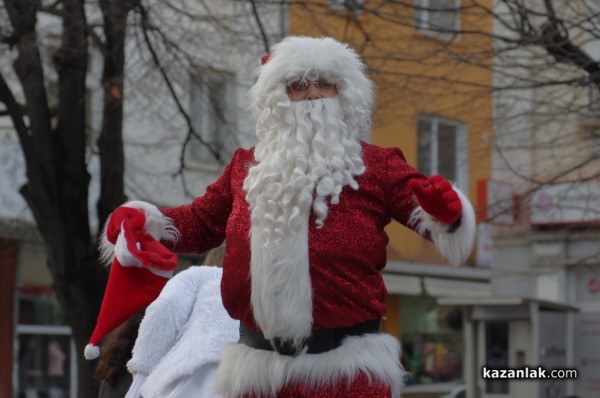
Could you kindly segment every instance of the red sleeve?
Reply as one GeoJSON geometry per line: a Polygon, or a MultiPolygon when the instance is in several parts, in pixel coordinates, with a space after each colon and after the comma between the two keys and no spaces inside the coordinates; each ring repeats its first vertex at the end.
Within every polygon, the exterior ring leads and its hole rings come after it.
{"type": "MultiPolygon", "coordinates": [[[[406,226],[408,226],[408,221],[411,214],[418,205],[412,192],[409,187],[408,181],[412,179],[426,179],[427,177],[408,165],[401,150],[397,148],[386,149],[385,162],[385,182],[386,202],[390,215],[397,221],[406,226]]],[[[414,227],[408,227],[414,229],[414,227]]]]}
{"type": "Polygon", "coordinates": [[[220,245],[225,239],[227,221],[231,212],[233,199],[231,184],[231,171],[239,150],[233,156],[231,161],[226,167],[222,175],[212,184],[208,186],[206,192],[203,196],[196,199],[190,204],[171,209],[161,209],[164,215],[172,219],[179,233],[178,241],[171,249],[177,253],[202,253],[220,245]]]}

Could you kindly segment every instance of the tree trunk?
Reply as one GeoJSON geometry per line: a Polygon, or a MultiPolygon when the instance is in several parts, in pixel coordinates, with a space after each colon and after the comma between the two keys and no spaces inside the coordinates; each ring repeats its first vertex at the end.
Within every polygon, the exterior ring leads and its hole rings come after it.
{"type": "Polygon", "coordinates": [[[104,92],[104,103],[101,133],[98,142],[101,161],[101,195],[98,205],[98,215],[100,220],[105,220],[112,211],[126,200],[124,192],[124,156],[122,130],[123,121],[124,53],[126,27],[128,10],[126,1],[118,0],[100,0],[104,18],[104,30],[106,39],[104,65],[102,81],[104,92]]]}
{"type": "MultiPolygon", "coordinates": [[[[28,131],[18,131],[25,157],[27,182],[21,191],[33,214],[47,251],[47,264],[53,279],[55,291],[68,323],[72,329],[78,353],[82,353],[94,327],[106,281],[106,271],[97,264],[97,252],[90,232],[88,205],[88,186],[90,179],[86,166],[86,133],[85,116],[87,56],[86,23],[82,0],[63,0],[63,34],[61,47],[55,57],[55,64],[59,78],[58,124],[54,130],[51,125],[51,114],[47,103],[42,64],[35,31],[39,3],[35,1],[7,0],[5,2],[16,40],[18,56],[13,65],[22,86],[26,101],[26,114],[30,123],[28,131]]],[[[98,383],[94,378],[93,373],[96,363],[85,361],[80,354],[78,381],[80,398],[93,398],[97,396],[98,383]]]]}

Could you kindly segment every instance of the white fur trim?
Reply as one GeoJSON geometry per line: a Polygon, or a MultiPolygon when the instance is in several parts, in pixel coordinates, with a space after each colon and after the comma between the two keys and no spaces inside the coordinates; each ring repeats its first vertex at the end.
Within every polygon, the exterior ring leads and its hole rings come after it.
{"type": "Polygon", "coordinates": [[[305,209],[306,214],[302,214],[298,216],[301,226],[296,230],[290,231],[278,241],[268,245],[264,237],[265,231],[260,226],[252,225],[251,230],[251,301],[254,317],[267,339],[278,337],[285,340],[293,338],[295,345],[310,335],[313,321],[312,314],[312,288],[309,271],[308,246],[308,235],[309,209],[305,209]]]}
{"type": "Polygon", "coordinates": [[[104,226],[100,239],[98,243],[99,255],[99,260],[101,264],[108,266],[112,263],[114,256],[114,251],[115,245],[108,241],[107,237],[107,229],[108,221],[104,226]]]}
{"type": "MultiPolygon", "coordinates": [[[[144,227],[145,231],[149,233],[158,241],[164,240],[169,241],[176,242],[179,236],[179,232],[173,224],[173,220],[164,216],[156,206],[144,201],[130,201],[121,206],[138,209],[144,212],[146,219],[144,227]]],[[[98,245],[100,262],[106,265],[110,265],[117,249],[106,237],[106,232],[107,222],[104,227],[98,245]]],[[[124,263],[120,261],[124,266],[124,263]]]]}
{"type": "Polygon", "coordinates": [[[298,383],[313,387],[317,387],[329,384],[336,384],[344,379],[352,380],[360,371],[391,387],[393,398],[399,398],[405,372],[399,362],[400,348],[398,340],[388,334],[368,334],[363,336],[346,338],[341,346],[333,350],[320,354],[303,354],[297,357],[282,356],[274,352],[256,349],[240,344],[226,344],[222,352],[221,361],[215,380],[216,392],[227,398],[238,397],[245,393],[258,396],[269,395],[274,396],[285,384],[298,383]]]}
{"type": "Polygon", "coordinates": [[[95,359],[99,357],[100,350],[98,346],[91,344],[87,344],[84,350],[84,355],[85,359],[90,360],[95,359]]]}
{"type": "Polygon", "coordinates": [[[166,240],[169,241],[176,242],[179,236],[179,232],[173,224],[173,220],[171,218],[164,216],[160,210],[155,205],[142,201],[131,201],[124,204],[123,206],[137,209],[143,211],[146,217],[146,221],[143,229],[158,241],[166,240]]]}
{"type": "MultiPolygon", "coordinates": [[[[144,265],[139,259],[132,255],[128,248],[127,242],[122,229],[117,239],[114,250],[114,255],[120,264],[125,267],[143,267],[144,265]]],[[[158,276],[169,279],[173,276],[174,272],[173,270],[163,270],[151,267],[146,267],[149,271],[158,276]]],[[[139,242],[135,243],[137,244],[139,250],[139,242]]]]}
{"type": "Polygon", "coordinates": [[[127,246],[127,241],[124,235],[124,231],[121,229],[116,242],[114,250],[114,254],[117,259],[122,266],[126,267],[133,266],[138,267],[142,267],[143,265],[140,260],[133,256],[129,250],[127,246]]]}
{"type": "Polygon", "coordinates": [[[426,231],[430,232],[433,241],[442,256],[448,260],[451,265],[460,265],[465,261],[472,251],[475,239],[476,229],[475,213],[471,204],[467,197],[458,189],[454,188],[458,195],[462,205],[462,217],[460,226],[456,231],[451,233],[447,232],[450,225],[438,221],[433,217],[427,213],[419,206],[412,213],[409,219],[409,225],[415,226],[415,231],[421,235],[425,235],[426,231]]]}

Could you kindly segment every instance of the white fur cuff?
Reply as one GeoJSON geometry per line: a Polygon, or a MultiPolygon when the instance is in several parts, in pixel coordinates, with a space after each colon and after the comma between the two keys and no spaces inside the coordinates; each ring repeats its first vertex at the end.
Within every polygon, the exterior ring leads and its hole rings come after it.
{"type": "Polygon", "coordinates": [[[458,195],[462,205],[462,217],[460,226],[453,232],[448,232],[450,225],[438,221],[426,212],[419,205],[412,213],[409,219],[409,225],[414,225],[416,232],[423,236],[428,230],[431,235],[431,238],[442,256],[448,260],[451,265],[459,265],[463,263],[471,253],[475,239],[476,228],[475,213],[471,204],[467,197],[458,189],[455,186],[454,189],[458,195]]]}

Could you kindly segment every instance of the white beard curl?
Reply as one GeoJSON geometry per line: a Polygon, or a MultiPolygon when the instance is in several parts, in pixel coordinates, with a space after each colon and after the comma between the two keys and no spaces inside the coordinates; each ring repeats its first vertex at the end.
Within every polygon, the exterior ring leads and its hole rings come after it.
{"type": "Polygon", "coordinates": [[[356,190],[358,185],[354,177],[362,174],[365,169],[362,156],[357,124],[344,122],[344,112],[337,98],[290,102],[283,98],[271,111],[267,108],[260,115],[257,125],[258,142],[254,154],[257,164],[250,168],[244,187],[251,212],[251,277],[252,287],[251,300],[254,317],[267,339],[276,337],[293,340],[295,344],[310,335],[312,327],[312,290],[309,272],[308,249],[308,226],[311,209],[315,212],[317,228],[322,227],[328,214],[328,199],[333,206],[338,203],[343,188],[347,185],[356,190]]]}

